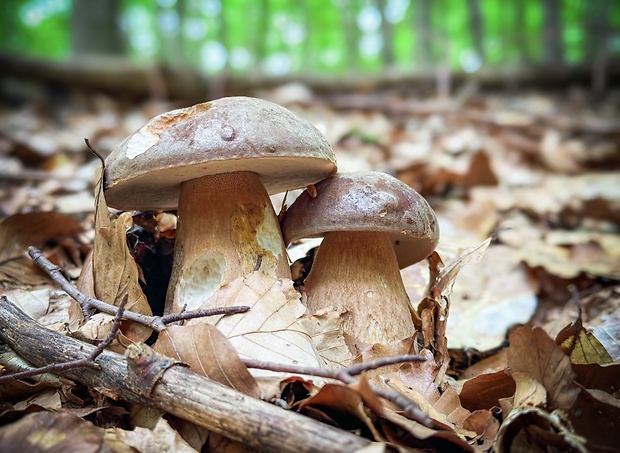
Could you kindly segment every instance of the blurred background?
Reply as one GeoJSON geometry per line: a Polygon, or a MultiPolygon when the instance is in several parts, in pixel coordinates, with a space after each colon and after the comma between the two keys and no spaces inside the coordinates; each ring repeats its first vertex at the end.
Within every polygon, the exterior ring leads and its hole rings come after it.
{"type": "Polygon", "coordinates": [[[93,84],[112,90],[124,84],[124,90],[144,93],[149,82],[150,90],[165,89],[173,95],[192,95],[208,81],[218,80],[214,91],[221,90],[226,81],[234,86],[255,86],[295,79],[323,88],[350,86],[355,84],[412,83],[434,78],[441,95],[465,76],[493,83],[535,82],[548,84],[584,81],[599,95],[617,73],[620,56],[620,4],[615,0],[211,0],[5,0],[0,7],[0,42],[3,68],[20,76],[29,71],[43,78],[74,77],[74,83],[93,84]],[[157,68],[160,74],[143,74],[140,68],[157,68]],[[34,62],[65,63],[34,66],[34,62]]]}

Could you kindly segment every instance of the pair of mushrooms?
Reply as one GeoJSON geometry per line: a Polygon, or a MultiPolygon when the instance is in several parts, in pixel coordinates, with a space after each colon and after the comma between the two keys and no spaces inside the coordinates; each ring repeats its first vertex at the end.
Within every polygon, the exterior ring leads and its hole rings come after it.
{"type": "Polygon", "coordinates": [[[349,345],[383,343],[408,337],[414,334],[410,306],[398,269],[428,257],[438,241],[437,222],[432,209],[419,194],[391,176],[376,172],[336,175],[335,157],[328,143],[318,130],[283,107],[263,100],[244,97],[229,97],[158,115],[129,137],[106,158],[105,196],[109,205],[122,210],[179,210],[173,269],[166,304],[166,312],[196,309],[221,286],[256,270],[278,278],[291,278],[285,244],[304,237],[325,236],[305,284],[308,313],[329,307],[343,313],[343,329],[349,345]],[[304,191],[285,213],[281,228],[268,195],[315,184],[316,191],[304,191]]]}

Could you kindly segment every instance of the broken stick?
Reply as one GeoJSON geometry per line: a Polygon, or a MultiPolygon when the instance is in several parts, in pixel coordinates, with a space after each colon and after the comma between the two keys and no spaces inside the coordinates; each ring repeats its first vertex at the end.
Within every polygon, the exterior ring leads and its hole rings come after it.
{"type": "MultiPolygon", "coordinates": [[[[243,443],[262,451],[276,451],[296,453],[334,453],[346,451],[355,451],[370,444],[368,440],[251,397],[192,372],[183,366],[173,365],[163,371],[150,389],[135,375],[136,363],[130,363],[124,356],[105,350],[98,358],[99,369],[80,368],[63,371],[58,373],[90,387],[107,396],[156,408],[178,416],[226,437],[243,443]]],[[[0,306],[0,340],[10,346],[15,352],[35,366],[41,366],[89,357],[95,346],[62,335],[38,324],[6,299],[0,306]]]]}

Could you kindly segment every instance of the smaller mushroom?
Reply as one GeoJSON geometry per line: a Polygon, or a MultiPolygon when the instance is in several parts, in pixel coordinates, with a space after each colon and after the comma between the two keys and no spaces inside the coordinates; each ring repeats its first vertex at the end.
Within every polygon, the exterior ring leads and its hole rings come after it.
{"type": "Polygon", "coordinates": [[[316,253],[311,271],[304,283],[304,299],[309,313],[315,313],[323,309],[333,309],[340,313],[345,340],[352,352],[359,352],[367,345],[387,343],[411,337],[415,330],[411,312],[412,308],[401,278],[399,270],[429,256],[436,247],[439,236],[438,224],[434,212],[425,199],[414,190],[390,175],[378,172],[360,172],[330,177],[314,185],[317,194],[304,191],[288,209],[282,222],[282,231],[286,245],[297,239],[324,236],[323,242],[316,253]]]}

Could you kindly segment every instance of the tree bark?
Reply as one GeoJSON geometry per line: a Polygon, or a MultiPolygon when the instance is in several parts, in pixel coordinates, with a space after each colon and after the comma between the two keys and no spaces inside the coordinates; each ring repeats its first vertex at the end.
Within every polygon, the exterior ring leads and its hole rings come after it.
{"type": "MultiPolygon", "coordinates": [[[[275,451],[297,453],[335,453],[360,449],[370,444],[368,440],[256,399],[250,397],[190,371],[183,366],[172,364],[164,365],[166,359],[162,357],[154,361],[143,361],[152,350],[144,345],[132,345],[125,357],[107,350],[97,359],[100,369],[78,368],[58,373],[112,398],[132,402],[159,409],[194,423],[226,437],[248,445],[260,451],[275,451]]],[[[94,346],[62,335],[39,325],[3,297],[0,301],[0,340],[33,365],[38,367],[53,363],[60,363],[87,357],[93,352],[94,346]]]]}

